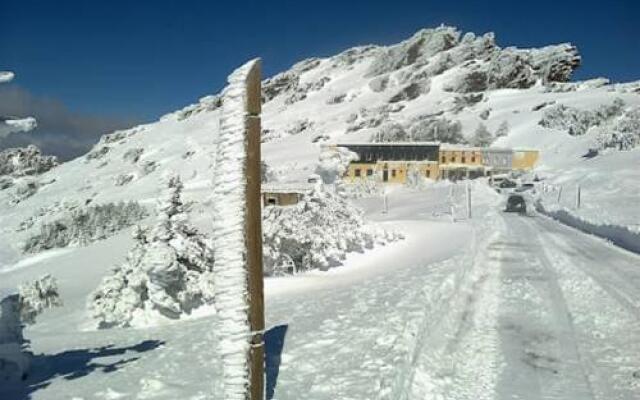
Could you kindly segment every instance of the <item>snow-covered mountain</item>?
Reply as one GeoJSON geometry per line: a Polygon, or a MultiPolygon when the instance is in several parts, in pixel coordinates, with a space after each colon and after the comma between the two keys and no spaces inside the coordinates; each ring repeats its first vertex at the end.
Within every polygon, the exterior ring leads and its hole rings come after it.
{"type": "MultiPolygon", "coordinates": [[[[322,142],[385,140],[439,140],[447,142],[470,140],[480,123],[496,136],[494,145],[537,148],[541,151],[539,172],[570,191],[579,181],[582,186],[584,204],[579,213],[627,225],[637,224],[640,214],[635,206],[640,196],[634,183],[640,179],[640,148],[632,149],[638,142],[640,83],[611,84],[605,78],[571,83],[571,74],[582,62],[577,49],[568,43],[536,49],[500,48],[492,32],[479,36],[449,27],[421,30],[407,40],[392,46],[362,46],[352,48],[332,57],[307,59],[263,82],[263,155],[274,177],[283,182],[304,181],[315,167],[322,142]],[[621,141],[610,133],[619,131],[624,134],[625,150],[619,151],[621,141]]],[[[54,218],[68,203],[81,204],[134,200],[148,205],[158,196],[160,177],[167,171],[179,172],[185,183],[185,195],[199,204],[194,210],[205,206],[216,170],[212,163],[219,123],[221,95],[213,95],[151,123],[105,135],[88,154],[59,166],[39,176],[22,178],[27,181],[0,191],[0,203],[7,205],[0,214],[2,238],[13,237],[0,251],[4,264],[20,258],[20,244],[29,234],[29,230],[17,230],[23,221],[38,213],[43,219],[54,218]],[[26,184],[30,190],[17,193],[26,184]]]]}
{"type": "MultiPolygon", "coordinates": [[[[500,196],[480,182],[474,185],[474,216],[452,224],[453,214],[463,215],[463,192],[457,185],[437,184],[391,191],[389,211],[382,214],[380,193],[349,201],[334,195],[299,203],[305,207],[267,210],[264,217],[266,243],[265,266],[279,264],[280,251],[311,227],[327,237],[313,245],[332,250],[331,264],[349,250],[348,268],[266,280],[268,336],[280,331],[280,348],[288,328],[283,354],[277,356],[278,398],[356,398],[495,397],[523,393],[521,397],[632,398],[637,387],[637,257],[544,219],[512,217],[498,211],[500,196]],[[385,228],[400,229],[405,239],[387,246],[359,246],[387,236],[360,234],[365,219],[385,228]],[[337,221],[354,202],[364,211],[339,227],[337,221]],[[523,382],[546,382],[535,389],[523,382]]],[[[186,239],[161,247],[164,235],[143,235],[140,229],[132,239],[129,227],[140,222],[165,228],[166,216],[153,209],[158,199],[166,199],[164,179],[177,173],[181,179],[180,217],[167,226],[182,230],[179,239],[196,233],[182,224],[182,210],[201,232],[210,233],[216,148],[223,97],[216,93],[152,123],[105,135],[88,154],[60,165],[31,148],[0,153],[0,298],[45,272],[57,278],[64,306],[50,311],[26,331],[34,353],[34,375],[26,382],[27,398],[160,398],[207,398],[222,393],[222,371],[217,346],[217,316],[204,306],[175,324],[144,314],[138,328],[96,330],[86,300],[112,296],[136,308],[139,298],[124,295],[132,281],[140,287],[155,281],[146,276],[130,279],[139,261],[165,258],[159,247],[181,259],[186,239]]],[[[541,159],[536,172],[553,191],[544,196],[545,208],[553,204],[562,186],[562,207],[585,220],[639,229],[640,81],[613,85],[604,78],[572,83],[571,75],[581,62],[577,49],[568,43],[536,49],[501,48],[492,34],[478,36],[448,27],[423,30],[395,46],[358,46],[331,57],[308,59],[263,82],[263,156],[270,180],[297,184],[314,172],[323,143],[404,140],[474,143],[477,131],[490,132],[493,145],[540,149],[541,159]],[[572,207],[578,183],[582,190],[582,208],[572,207]]],[[[171,285],[159,268],[158,281],[171,285]]]]}

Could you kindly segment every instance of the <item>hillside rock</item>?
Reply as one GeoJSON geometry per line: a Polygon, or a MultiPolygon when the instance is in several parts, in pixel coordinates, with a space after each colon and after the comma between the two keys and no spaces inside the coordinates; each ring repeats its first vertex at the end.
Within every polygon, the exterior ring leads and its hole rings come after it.
{"type": "Polygon", "coordinates": [[[42,154],[39,148],[33,145],[23,148],[13,148],[0,151],[0,176],[6,175],[15,177],[39,175],[55,167],[59,164],[56,156],[46,156],[42,154]]]}

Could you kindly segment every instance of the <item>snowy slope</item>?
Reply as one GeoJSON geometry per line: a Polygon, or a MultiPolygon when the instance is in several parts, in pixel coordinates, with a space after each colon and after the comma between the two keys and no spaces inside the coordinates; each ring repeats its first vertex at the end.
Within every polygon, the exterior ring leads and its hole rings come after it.
{"type": "MultiPolygon", "coordinates": [[[[638,181],[640,150],[612,151],[589,160],[581,158],[596,141],[593,133],[573,137],[563,130],[544,128],[538,124],[546,110],[560,104],[590,111],[620,98],[627,107],[640,105],[640,83],[610,85],[604,80],[564,83],[580,60],[575,49],[567,44],[527,50],[498,47],[492,34],[477,37],[471,34],[462,35],[453,28],[442,27],[432,30],[423,30],[398,45],[386,47],[373,46],[355,47],[333,57],[304,60],[288,70],[265,81],[263,114],[264,158],[280,181],[303,181],[313,170],[322,142],[369,141],[391,123],[399,124],[408,132],[419,129],[423,121],[442,120],[461,123],[463,136],[469,138],[481,122],[493,133],[506,121],[509,127],[508,135],[497,140],[494,145],[533,148],[541,150],[540,171],[569,193],[580,182],[583,192],[583,216],[625,225],[639,224],[640,212],[634,205],[640,195],[633,183],[638,181]]],[[[17,225],[40,209],[65,200],[83,203],[90,199],[95,203],[131,199],[150,204],[159,192],[159,176],[167,170],[177,171],[185,180],[187,197],[202,202],[210,192],[215,138],[219,128],[221,96],[208,96],[196,104],[164,117],[160,121],[105,136],[88,155],[67,163],[38,178],[42,186],[35,195],[0,212],[1,237],[12,236],[12,241],[0,250],[3,265],[19,258],[19,243],[28,232],[15,232],[17,225]]],[[[0,203],[7,204],[15,197],[15,189],[0,190],[0,203]]]]}

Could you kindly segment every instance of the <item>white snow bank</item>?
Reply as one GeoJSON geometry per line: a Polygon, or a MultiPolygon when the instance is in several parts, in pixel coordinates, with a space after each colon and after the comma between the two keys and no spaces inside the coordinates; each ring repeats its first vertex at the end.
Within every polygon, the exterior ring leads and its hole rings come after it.
{"type": "Polygon", "coordinates": [[[542,202],[535,202],[537,211],[554,219],[562,223],[575,228],[585,233],[591,234],[608,240],[618,246],[630,251],[640,254],[640,229],[608,223],[598,222],[593,221],[581,216],[577,215],[569,209],[564,207],[545,207],[542,202]]]}

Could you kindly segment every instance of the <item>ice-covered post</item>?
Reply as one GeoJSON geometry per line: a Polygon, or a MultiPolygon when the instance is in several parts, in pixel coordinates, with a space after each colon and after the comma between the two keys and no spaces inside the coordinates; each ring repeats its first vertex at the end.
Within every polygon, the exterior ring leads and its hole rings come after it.
{"type": "Polygon", "coordinates": [[[576,199],[576,208],[579,209],[581,205],[581,186],[579,185],[577,186],[576,199]]]}
{"type": "Polygon", "coordinates": [[[220,350],[223,361],[223,372],[224,400],[262,400],[264,396],[264,316],[260,182],[260,152],[261,70],[260,59],[254,59],[232,73],[228,79],[229,84],[224,93],[221,122],[216,154],[216,174],[214,180],[214,231],[213,238],[217,292],[216,302],[220,317],[219,333],[220,339],[220,350]]]}

